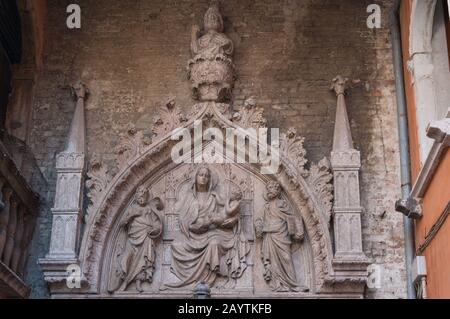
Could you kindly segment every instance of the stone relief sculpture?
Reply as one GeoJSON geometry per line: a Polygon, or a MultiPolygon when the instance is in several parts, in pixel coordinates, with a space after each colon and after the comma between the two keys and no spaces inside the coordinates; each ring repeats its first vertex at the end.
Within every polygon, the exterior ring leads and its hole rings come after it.
{"type": "Polygon", "coordinates": [[[222,17],[220,13],[218,1],[212,1],[211,4],[204,17],[204,34],[200,37],[200,28],[197,24],[192,27],[191,40],[191,49],[193,56],[188,65],[189,72],[194,98],[204,101],[219,101],[227,100],[230,96],[234,81],[234,66],[231,58],[234,51],[234,47],[233,43],[223,32],[224,27],[222,17]]]}
{"type": "Polygon", "coordinates": [[[155,258],[155,240],[161,236],[163,227],[163,223],[162,218],[159,212],[163,207],[161,200],[157,197],[149,200],[149,192],[143,185],[137,189],[135,203],[127,213],[121,226],[125,240],[116,259],[116,265],[112,265],[115,273],[112,275],[108,290],[111,292],[117,291],[125,291],[131,283],[135,282],[137,291],[143,292],[142,283],[145,282],[152,283],[153,277],[155,258]]]}
{"type": "Polygon", "coordinates": [[[188,286],[202,281],[212,286],[218,276],[224,277],[228,280],[240,278],[247,267],[246,258],[249,252],[249,246],[241,231],[239,219],[239,204],[243,194],[239,189],[230,187],[225,196],[220,193],[217,177],[208,166],[202,166],[196,171],[193,183],[184,193],[180,194],[179,198],[175,205],[175,211],[180,215],[180,228],[181,236],[171,245],[172,257],[171,271],[181,280],[177,283],[166,284],[164,288],[176,288],[188,286]]]}
{"type": "Polygon", "coordinates": [[[285,200],[281,198],[281,186],[276,182],[269,182],[266,187],[266,191],[265,198],[266,202],[263,219],[257,219],[255,222],[255,229],[257,237],[262,239],[261,255],[264,267],[264,278],[273,291],[282,292],[300,290],[296,276],[291,251],[291,245],[293,240],[300,241],[304,240],[304,230],[302,220],[293,213],[285,200]]]}
{"type": "MultiPolygon", "coordinates": [[[[331,239],[330,225],[338,213],[328,158],[316,163],[308,162],[303,138],[293,127],[280,135],[280,166],[277,172],[269,177],[273,182],[267,183],[267,175],[261,175],[259,166],[232,162],[215,166],[209,164],[193,170],[191,164],[174,164],[170,156],[176,141],[171,140],[169,133],[176,128],[184,128],[195,134],[195,121],[201,121],[205,127],[219,129],[265,128],[267,124],[262,107],[258,105],[255,98],[248,98],[238,113],[228,101],[235,79],[235,72],[232,59],[233,43],[224,33],[223,22],[217,1],[212,1],[204,19],[204,31],[195,25],[192,30],[191,44],[192,58],[189,62],[189,77],[196,102],[185,117],[172,97],[164,102],[156,117],[150,138],[132,126],[119,137],[120,143],[114,151],[117,161],[113,163],[92,157],[86,188],[89,201],[88,214],[84,216],[86,223],[78,256],[85,284],[80,290],[70,290],[52,278],[55,268],[52,263],[44,270],[52,295],[62,294],[83,297],[87,294],[98,297],[138,296],[141,292],[148,297],[191,297],[194,286],[202,281],[209,285],[215,297],[316,297],[363,296],[366,273],[353,252],[348,259],[336,259],[333,249],[334,243],[331,239]],[[148,189],[162,198],[150,198],[148,189]]],[[[349,158],[335,156],[331,168],[337,173],[347,172],[349,158]]],[[[355,236],[360,234],[359,219],[341,220],[344,230],[353,229],[355,236]]],[[[57,247],[63,228],[55,227],[52,245],[57,247]]],[[[66,275],[66,265],[75,262],[70,258],[65,258],[57,270],[66,275]]],[[[342,126],[342,121],[336,121],[337,125],[342,126]]]]}

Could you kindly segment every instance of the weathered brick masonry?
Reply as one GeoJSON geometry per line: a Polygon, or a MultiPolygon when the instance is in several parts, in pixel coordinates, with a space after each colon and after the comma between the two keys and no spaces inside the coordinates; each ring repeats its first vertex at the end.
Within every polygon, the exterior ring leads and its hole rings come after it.
{"type": "MultiPolygon", "coordinates": [[[[370,298],[401,298],[405,297],[402,217],[393,210],[395,199],[400,198],[399,164],[394,85],[387,17],[393,0],[375,1],[383,9],[382,29],[371,30],[366,27],[366,7],[374,1],[348,0],[343,1],[319,0],[230,0],[221,5],[225,21],[225,31],[235,43],[235,61],[238,77],[234,91],[234,104],[237,109],[252,95],[265,110],[270,126],[285,129],[293,125],[306,139],[305,145],[312,162],[328,156],[331,150],[336,97],[329,89],[331,79],[338,74],[361,79],[363,84],[353,90],[347,100],[355,144],[362,156],[361,184],[364,212],[362,216],[364,252],[376,263],[383,266],[382,288],[366,292],[370,298]]],[[[86,110],[88,157],[96,152],[112,164],[114,160],[113,149],[130,123],[150,132],[155,111],[168,95],[174,95],[178,105],[187,111],[193,103],[186,75],[186,64],[190,56],[189,46],[191,25],[200,22],[209,2],[205,0],[154,0],[134,0],[128,1],[108,0],[90,1],[48,0],[48,35],[45,68],[37,82],[31,139],[31,147],[42,170],[49,182],[48,207],[52,207],[55,185],[55,155],[63,149],[74,107],[69,88],[70,84],[81,77],[91,91],[86,110]],[[69,30],[66,26],[66,5],[76,1],[82,8],[82,30],[69,30]]],[[[28,280],[32,286],[34,297],[46,296],[45,284],[36,261],[48,251],[51,223],[49,209],[43,208],[29,265],[28,280]]]]}

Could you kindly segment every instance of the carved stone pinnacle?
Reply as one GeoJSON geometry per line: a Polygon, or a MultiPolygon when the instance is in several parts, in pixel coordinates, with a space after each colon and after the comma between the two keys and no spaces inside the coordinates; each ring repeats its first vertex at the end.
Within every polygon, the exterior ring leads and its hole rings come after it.
{"type": "Polygon", "coordinates": [[[89,91],[86,86],[82,81],[78,81],[71,87],[75,98],[77,100],[81,99],[86,100],[89,93],[89,91]]]}

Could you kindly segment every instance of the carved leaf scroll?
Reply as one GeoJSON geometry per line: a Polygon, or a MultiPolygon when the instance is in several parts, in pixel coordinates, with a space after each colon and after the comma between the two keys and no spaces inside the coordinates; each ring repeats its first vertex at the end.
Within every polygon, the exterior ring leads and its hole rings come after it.
{"type": "Polygon", "coordinates": [[[266,127],[267,122],[264,116],[264,110],[262,107],[258,106],[254,98],[250,98],[245,101],[242,109],[238,112],[233,115],[233,122],[244,128],[262,128],[266,127]]]}
{"type": "Polygon", "coordinates": [[[333,178],[330,168],[330,163],[328,159],[324,158],[317,164],[313,164],[310,169],[308,178],[307,179],[308,184],[315,190],[325,213],[325,218],[328,224],[330,221],[332,208],[333,192],[333,186],[331,182],[333,178]]]}
{"type": "Polygon", "coordinates": [[[107,187],[107,185],[110,179],[107,168],[104,166],[96,154],[94,154],[91,162],[90,169],[87,173],[88,179],[86,182],[86,186],[88,191],[87,196],[89,200],[89,205],[87,211],[88,215],[94,212],[97,206],[97,203],[103,192],[107,187]]]}
{"type": "Polygon", "coordinates": [[[182,126],[183,123],[187,121],[186,117],[182,114],[181,110],[177,107],[173,98],[169,98],[166,102],[164,107],[161,108],[159,115],[155,118],[154,125],[152,131],[153,135],[157,140],[161,138],[168,133],[182,126]]]}
{"type": "Polygon", "coordinates": [[[304,143],[304,138],[297,135],[297,131],[293,128],[290,128],[286,134],[282,134],[280,138],[280,153],[290,160],[290,162],[294,164],[299,173],[302,175],[306,174],[305,166],[307,163],[306,155],[306,151],[303,145],[304,143]]]}

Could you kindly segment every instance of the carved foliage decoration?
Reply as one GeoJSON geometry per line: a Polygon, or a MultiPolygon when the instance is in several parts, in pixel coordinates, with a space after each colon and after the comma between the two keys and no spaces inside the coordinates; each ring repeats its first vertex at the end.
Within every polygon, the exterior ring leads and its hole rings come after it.
{"type": "Polygon", "coordinates": [[[333,176],[331,172],[330,163],[328,159],[324,158],[317,164],[311,165],[307,179],[308,184],[314,189],[321,204],[323,208],[324,216],[328,224],[331,218],[333,195],[333,187],[332,182],[333,176]]]}
{"type": "Polygon", "coordinates": [[[98,155],[94,154],[91,160],[89,172],[88,170],[87,174],[88,178],[86,182],[87,194],[89,201],[87,212],[88,216],[93,213],[97,207],[97,202],[103,192],[105,191],[110,180],[107,169],[102,163],[98,155]]]}
{"type": "Polygon", "coordinates": [[[255,98],[250,98],[245,101],[242,109],[238,112],[233,115],[233,122],[243,128],[262,128],[266,127],[266,120],[264,116],[264,109],[257,105],[255,98]]]}
{"type": "Polygon", "coordinates": [[[285,172],[289,177],[290,184],[295,188],[298,188],[300,185],[300,179],[306,177],[308,173],[305,168],[305,166],[307,163],[306,155],[306,151],[303,145],[304,141],[303,137],[297,135],[297,131],[293,128],[290,128],[287,133],[282,133],[280,137],[280,145],[279,152],[281,157],[288,160],[283,163],[285,172]]]}
{"type": "Polygon", "coordinates": [[[138,155],[141,154],[145,146],[146,141],[144,138],[142,131],[137,130],[134,125],[129,125],[129,126],[126,132],[122,137],[121,141],[115,150],[117,154],[117,163],[119,170],[121,170],[128,165],[128,161],[134,158],[138,155]]]}
{"type": "Polygon", "coordinates": [[[169,98],[166,103],[164,107],[160,109],[160,114],[156,117],[152,131],[153,134],[156,140],[161,139],[165,135],[182,126],[183,123],[187,121],[186,117],[182,113],[180,109],[176,106],[174,98],[169,98]]]}

